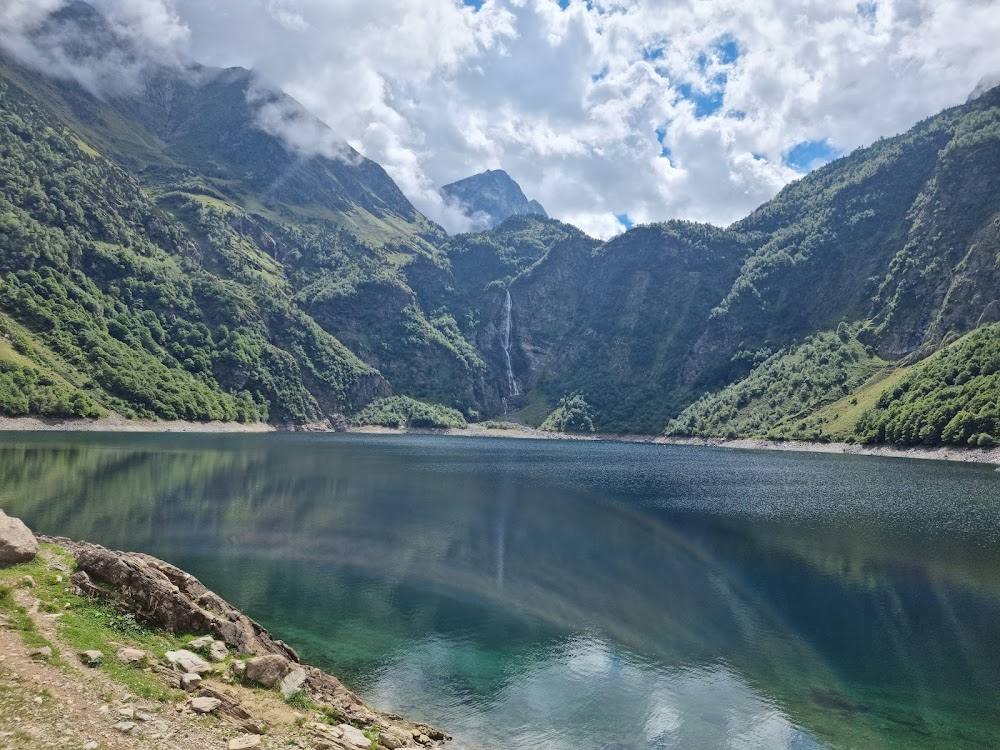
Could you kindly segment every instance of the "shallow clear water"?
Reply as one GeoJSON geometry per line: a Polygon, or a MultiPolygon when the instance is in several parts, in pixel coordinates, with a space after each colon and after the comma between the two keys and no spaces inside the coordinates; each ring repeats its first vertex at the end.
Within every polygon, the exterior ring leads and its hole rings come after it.
{"type": "Polygon", "coordinates": [[[436,724],[455,736],[457,748],[944,748],[1000,748],[1000,474],[987,466],[835,455],[726,451],[690,447],[434,437],[0,434],[0,505],[38,530],[148,552],[180,565],[382,708],[436,724]]]}

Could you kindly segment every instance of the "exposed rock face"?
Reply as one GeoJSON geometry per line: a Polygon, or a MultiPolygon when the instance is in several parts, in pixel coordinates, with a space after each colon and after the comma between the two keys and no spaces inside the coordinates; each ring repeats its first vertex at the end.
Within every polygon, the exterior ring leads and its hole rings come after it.
{"type": "Polygon", "coordinates": [[[85,594],[111,596],[119,600],[142,622],[176,632],[207,632],[244,654],[278,654],[297,663],[298,657],[292,649],[271,637],[263,627],[244,615],[206,587],[197,579],[172,565],[143,554],[114,552],[98,545],[60,539],[52,541],[71,551],[77,559],[78,570],[71,579],[85,594]]]}
{"type": "Polygon", "coordinates": [[[489,170],[445,186],[440,190],[446,197],[459,202],[464,206],[468,215],[477,223],[476,230],[490,229],[513,215],[535,214],[545,217],[547,214],[541,204],[533,200],[529,201],[517,183],[504,170],[489,170]]]}
{"type": "MultiPolygon", "coordinates": [[[[295,651],[270,635],[267,631],[188,574],[156,558],[137,553],[115,552],[95,544],[75,542],[64,538],[40,538],[70,551],[76,558],[78,569],[70,579],[85,594],[113,599],[119,607],[149,625],[179,632],[212,633],[188,643],[189,648],[221,653],[221,641],[241,653],[255,656],[245,662],[236,659],[229,665],[232,674],[269,688],[288,678],[284,687],[293,693],[304,692],[312,702],[333,708],[344,721],[377,728],[383,736],[390,738],[385,747],[418,747],[417,737],[424,735],[432,742],[448,739],[442,732],[423,724],[413,725],[396,716],[377,713],[332,676],[315,667],[301,664],[295,651]]],[[[210,672],[213,665],[192,651],[180,650],[167,653],[167,658],[178,670],[176,683],[189,692],[197,692],[188,705],[195,712],[201,707],[248,732],[260,735],[265,727],[231,697],[204,686],[197,672],[210,672]]],[[[341,732],[328,746],[350,748],[341,732]]],[[[96,652],[80,658],[98,663],[102,655],[96,652]]]]}
{"type": "Polygon", "coordinates": [[[307,676],[305,670],[300,667],[285,675],[281,680],[279,687],[284,698],[289,699],[301,690],[305,683],[307,676]]]}
{"type": "Polygon", "coordinates": [[[9,517],[0,509],[0,567],[6,567],[30,561],[34,558],[38,551],[38,543],[34,535],[20,519],[9,517]]]}

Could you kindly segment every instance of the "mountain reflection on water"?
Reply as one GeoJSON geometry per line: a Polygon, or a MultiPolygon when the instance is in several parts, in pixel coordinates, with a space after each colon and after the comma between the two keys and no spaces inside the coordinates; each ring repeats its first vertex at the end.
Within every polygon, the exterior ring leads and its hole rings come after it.
{"type": "Polygon", "coordinates": [[[422,437],[310,436],[6,435],[0,438],[0,505],[38,530],[148,552],[182,566],[359,691],[376,706],[436,723],[456,736],[456,747],[632,748],[995,747],[1000,733],[1000,552],[1000,476],[991,467],[833,455],[722,451],[668,446],[422,437]]]}

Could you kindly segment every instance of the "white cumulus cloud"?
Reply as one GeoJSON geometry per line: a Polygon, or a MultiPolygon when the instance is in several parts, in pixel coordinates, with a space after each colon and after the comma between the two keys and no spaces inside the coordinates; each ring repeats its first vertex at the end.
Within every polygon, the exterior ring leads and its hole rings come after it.
{"type": "MultiPolygon", "coordinates": [[[[504,168],[553,215],[603,237],[622,230],[622,216],[635,223],[681,218],[726,224],[746,214],[804,171],[884,135],[895,134],[945,107],[963,102],[981,78],[1000,72],[1000,17],[995,0],[755,0],[485,0],[476,7],[454,0],[96,0],[117,24],[160,50],[181,50],[210,65],[251,67],[282,88],[332,127],[332,135],[381,163],[420,209],[452,231],[470,228],[470,219],[438,196],[437,187],[489,168],[504,168]]],[[[0,37],[13,38],[56,0],[7,0],[0,8],[0,37]]],[[[275,111],[269,129],[302,124],[275,111]]],[[[299,127],[285,141],[311,136],[299,127]]]]}

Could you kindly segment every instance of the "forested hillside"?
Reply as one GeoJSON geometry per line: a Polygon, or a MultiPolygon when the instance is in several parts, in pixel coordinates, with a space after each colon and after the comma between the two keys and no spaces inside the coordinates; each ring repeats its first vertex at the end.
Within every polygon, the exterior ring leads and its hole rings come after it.
{"type": "MultiPolygon", "coordinates": [[[[829,164],[789,186],[745,219],[727,228],[678,221],[637,227],[606,243],[544,216],[514,216],[487,232],[449,237],[414,208],[381,167],[356,153],[294,101],[245,70],[159,65],[146,70],[140,88],[95,95],[74,81],[50,78],[10,57],[0,60],[0,413],[241,420],[296,424],[318,421],[454,425],[500,416],[557,429],[702,435],[976,444],[997,440],[991,347],[1000,308],[1000,88],[829,164]],[[311,144],[292,142],[268,123],[275,112],[311,133],[311,144]]],[[[38,32],[64,45],[66,55],[100,54],[99,45],[129,45],[85,2],[68,3],[38,32]]]]}

